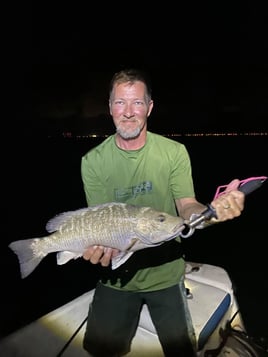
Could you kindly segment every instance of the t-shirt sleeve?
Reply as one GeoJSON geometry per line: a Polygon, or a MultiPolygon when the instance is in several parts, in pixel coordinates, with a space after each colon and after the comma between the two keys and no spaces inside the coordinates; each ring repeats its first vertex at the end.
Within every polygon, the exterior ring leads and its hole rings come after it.
{"type": "Polygon", "coordinates": [[[183,144],[180,144],[174,153],[173,158],[172,166],[173,168],[171,172],[170,180],[170,184],[174,199],[177,199],[187,197],[195,197],[194,187],[193,183],[192,174],[191,163],[189,154],[186,148],[183,144]]]}
{"type": "Polygon", "coordinates": [[[81,164],[81,175],[82,181],[87,203],[89,205],[99,204],[107,202],[105,192],[101,178],[97,174],[95,170],[95,166],[93,163],[95,162],[94,158],[92,154],[88,153],[82,157],[81,164]]]}

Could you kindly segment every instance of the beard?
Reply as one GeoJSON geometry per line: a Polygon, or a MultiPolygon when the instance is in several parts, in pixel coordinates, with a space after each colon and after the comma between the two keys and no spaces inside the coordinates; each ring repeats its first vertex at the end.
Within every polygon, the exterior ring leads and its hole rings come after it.
{"type": "Polygon", "coordinates": [[[145,122],[142,127],[138,126],[136,128],[132,129],[124,129],[124,126],[119,124],[116,128],[116,133],[121,137],[126,140],[134,139],[138,137],[143,129],[145,125],[145,122]]]}

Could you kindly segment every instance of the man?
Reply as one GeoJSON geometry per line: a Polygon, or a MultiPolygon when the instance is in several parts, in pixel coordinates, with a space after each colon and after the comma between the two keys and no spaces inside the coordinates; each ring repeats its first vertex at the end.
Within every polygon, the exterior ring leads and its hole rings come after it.
{"type": "MultiPolygon", "coordinates": [[[[196,200],[195,196],[189,155],[184,145],[180,143],[147,130],[147,120],[153,109],[153,103],[150,83],[146,75],[140,71],[130,69],[116,73],[112,79],[110,88],[109,109],[117,131],[82,157],[81,170],[85,193],[88,205],[119,201],[142,206],[149,206],[173,215],[178,215],[187,220],[194,214],[202,213],[207,207],[196,200]]],[[[91,355],[105,357],[121,356],[130,351],[132,339],[136,331],[142,304],[147,304],[165,356],[196,356],[196,345],[195,336],[187,304],[184,283],[185,262],[180,247],[180,236],[174,240],[158,247],[150,248],[137,252],[119,268],[113,271],[109,268],[111,257],[119,253],[114,249],[99,246],[89,247],[82,257],[94,264],[100,263],[105,268],[102,276],[96,287],[94,298],[89,310],[86,333],[84,339],[84,347],[91,355]]],[[[244,194],[237,190],[240,180],[233,180],[228,186],[225,193],[210,203],[216,209],[217,221],[221,222],[239,216],[244,207],[244,194]]]]}

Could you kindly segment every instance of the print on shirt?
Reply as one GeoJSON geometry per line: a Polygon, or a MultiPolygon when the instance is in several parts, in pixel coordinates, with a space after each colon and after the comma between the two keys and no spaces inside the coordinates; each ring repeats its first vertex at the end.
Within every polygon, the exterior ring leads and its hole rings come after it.
{"type": "Polygon", "coordinates": [[[140,195],[143,195],[151,192],[152,190],[152,182],[148,181],[145,181],[137,185],[127,188],[123,188],[115,189],[115,201],[124,202],[131,198],[134,198],[140,195]]]}

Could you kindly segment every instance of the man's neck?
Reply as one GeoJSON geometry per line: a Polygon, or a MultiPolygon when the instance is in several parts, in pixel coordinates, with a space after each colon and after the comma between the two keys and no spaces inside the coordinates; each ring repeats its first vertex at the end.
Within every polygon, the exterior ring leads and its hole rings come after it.
{"type": "Polygon", "coordinates": [[[147,131],[146,130],[142,130],[142,131],[138,137],[133,139],[124,139],[116,133],[116,143],[118,147],[124,150],[137,150],[144,146],[146,142],[147,131]]]}

